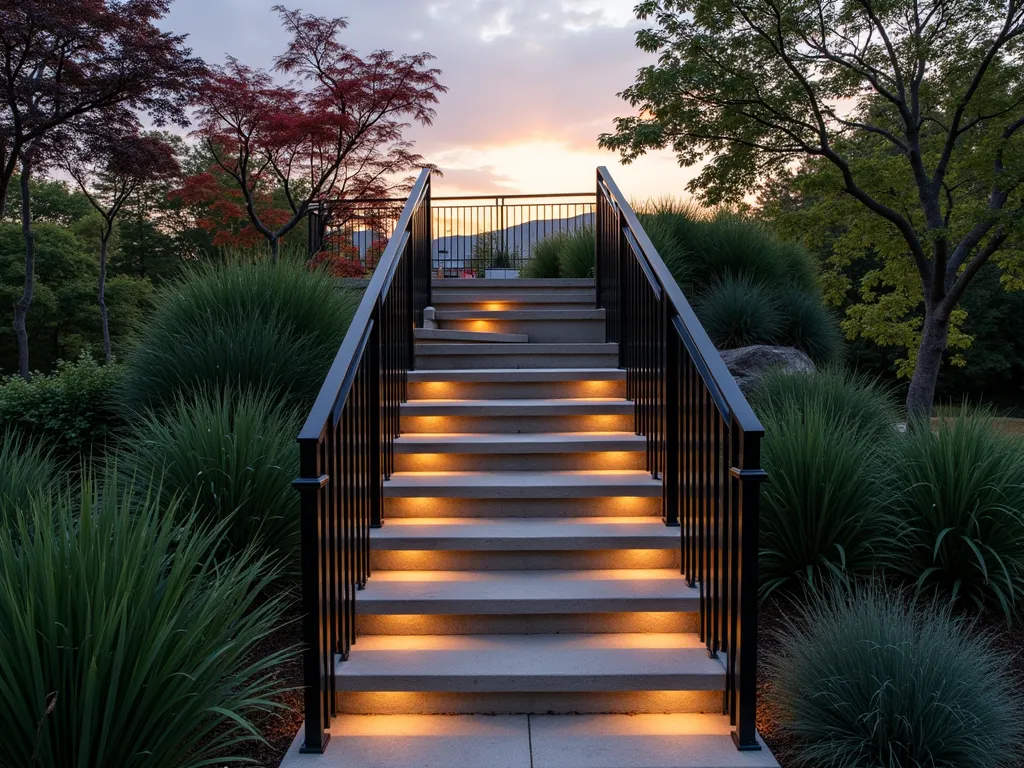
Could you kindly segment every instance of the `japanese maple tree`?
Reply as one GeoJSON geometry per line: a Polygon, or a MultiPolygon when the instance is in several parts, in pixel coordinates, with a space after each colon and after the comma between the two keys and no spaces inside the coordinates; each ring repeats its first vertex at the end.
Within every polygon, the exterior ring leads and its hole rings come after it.
{"type": "Polygon", "coordinates": [[[156,23],[167,14],[171,0],[0,0],[0,91],[4,104],[0,112],[0,209],[4,204],[13,175],[20,169],[23,197],[21,209],[26,248],[24,291],[15,306],[14,322],[19,348],[19,373],[29,378],[28,338],[25,321],[32,300],[34,281],[34,253],[28,183],[41,164],[61,156],[61,146],[75,122],[89,120],[120,133],[133,123],[135,110],[148,113],[154,123],[187,125],[186,109],[205,74],[205,66],[184,44],[184,37],[160,31],[156,23]]]}
{"type": "Polygon", "coordinates": [[[115,223],[126,202],[146,182],[172,179],[181,172],[172,146],[155,136],[148,136],[135,132],[119,135],[101,131],[84,135],[64,157],[61,166],[76,182],[102,220],[99,236],[99,255],[98,302],[100,310],[105,361],[110,361],[111,347],[107,307],[105,297],[109,242],[115,230],[115,223]]]}
{"type": "Polygon", "coordinates": [[[194,190],[223,173],[239,191],[239,203],[255,230],[265,239],[276,261],[280,240],[303,220],[313,199],[329,198],[385,197],[409,185],[408,172],[425,164],[402,134],[412,122],[430,125],[439,95],[447,90],[438,80],[440,72],[430,67],[431,54],[398,55],[380,49],[362,58],[338,39],[348,23],[344,18],[326,18],[274,6],[291,38],[286,51],[275,59],[274,72],[292,78],[285,85],[276,82],[271,72],[249,67],[232,58],[213,71],[203,89],[199,106],[199,136],[214,159],[213,178],[190,182],[194,190]]]}

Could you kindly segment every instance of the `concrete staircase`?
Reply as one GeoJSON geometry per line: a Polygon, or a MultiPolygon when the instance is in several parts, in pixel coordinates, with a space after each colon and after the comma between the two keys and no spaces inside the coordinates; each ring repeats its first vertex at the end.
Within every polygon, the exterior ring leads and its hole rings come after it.
{"type": "Polygon", "coordinates": [[[679,573],[680,529],[664,527],[660,519],[662,487],[645,469],[645,439],[636,435],[615,345],[604,342],[604,311],[595,309],[594,281],[440,280],[432,288],[439,329],[419,336],[396,452],[396,472],[385,485],[385,526],[372,535],[372,576],[357,600],[357,642],[347,660],[338,662],[338,715],[331,724],[332,741],[325,756],[296,755],[297,743],[283,764],[387,768],[737,768],[778,765],[768,750],[740,753],[734,747],[722,709],[725,675],[721,660],[710,658],[696,634],[700,599],[679,573]]]}

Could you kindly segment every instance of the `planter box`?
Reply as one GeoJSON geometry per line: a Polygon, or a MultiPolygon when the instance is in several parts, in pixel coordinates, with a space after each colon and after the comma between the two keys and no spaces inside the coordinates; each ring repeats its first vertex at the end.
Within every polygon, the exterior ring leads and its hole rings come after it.
{"type": "Polygon", "coordinates": [[[489,268],[485,270],[485,278],[494,279],[502,279],[519,278],[519,269],[495,269],[489,268]]]}

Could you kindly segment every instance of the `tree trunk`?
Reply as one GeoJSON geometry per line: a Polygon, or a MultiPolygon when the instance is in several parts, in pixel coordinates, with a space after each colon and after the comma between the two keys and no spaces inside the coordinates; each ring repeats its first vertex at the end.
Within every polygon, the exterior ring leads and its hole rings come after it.
{"type": "Polygon", "coordinates": [[[271,258],[272,264],[277,264],[279,257],[280,243],[278,238],[272,238],[269,242],[270,244],[271,258]]]}
{"type": "Polygon", "coordinates": [[[34,235],[32,227],[29,182],[31,171],[31,160],[23,156],[20,182],[22,227],[25,246],[25,275],[22,295],[16,303],[14,311],[14,328],[17,340],[19,373],[26,381],[31,380],[29,350],[29,341],[26,323],[28,311],[33,299],[34,287],[34,235]]]}
{"type": "Polygon", "coordinates": [[[946,308],[927,306],[925,314],[922,339],[918,352],[916,364],[906,400],[907,413],[909,418],[927,418],[931,416],[936,386],[947,342],[950,325],[950,311],[946,308]]]}
{"type": "Polygon", "coordinates": [[[100,264],[98,288],[98,301],[100,310],[103,340],[104,359],[107,364],[111,361],[111,347],[107,307],[105,301],[105,284],[107,268],[107,258],[108,236],[106,233],[101,240],[100,255],[100,264]]]}

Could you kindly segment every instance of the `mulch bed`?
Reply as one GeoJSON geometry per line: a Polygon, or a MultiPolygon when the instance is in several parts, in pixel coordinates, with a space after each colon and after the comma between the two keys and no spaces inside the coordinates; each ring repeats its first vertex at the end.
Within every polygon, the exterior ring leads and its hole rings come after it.
{"type": "MultiPolygon", "coordinates": [[[[254,741],[235,746],[232,751],[234,755],[254,760],[262,768],[277,768],[284,757],[303,721],[302,664],[300,657],[295,657],[277,667],[273,675],[283,687],[291,689],[275,698],[283,707],[270,712],[257,714],[252,720],[265,739],[266,743],[254,741]]],[[[285,625],[265,639],[253,652],[253,658],[261,658],[286,648],[301,646],[302,641],[301,634],[300,611],[296,601],[285,617],[285,625]]]]}

